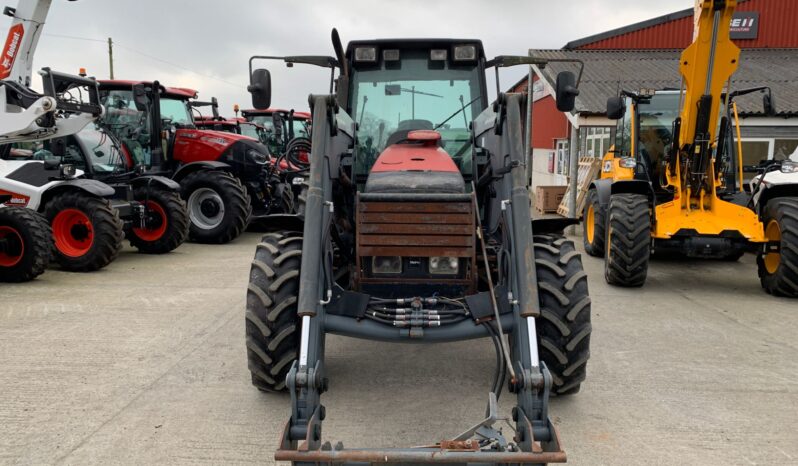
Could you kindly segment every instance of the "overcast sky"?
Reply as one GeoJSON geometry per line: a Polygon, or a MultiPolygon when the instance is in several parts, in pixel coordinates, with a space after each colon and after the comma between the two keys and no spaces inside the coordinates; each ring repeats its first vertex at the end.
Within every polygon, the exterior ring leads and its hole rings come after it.
{"type": "MultiPolygon", "coordinates": [[[[109,78],[107,37],[114,40],[114,72],[117,79],[159,80],[166,85],[195,88],[200,91],[200,99],[219,98],[222,115],[231,115],[234,102],[249,108],[247,61],[251,55],[333,55],[330,39],[330,29],[337,26],[344,44],[349,40],[394,37],[453,37],[482,39],[488,57],[504,54],[526,54],[529,48],[559,48],[569,41],[694,6],[693,0],[507,0],[485,1],[469,0],[449,1],[421,0],[387,1],[369,0],[305,1],[229,0],[224,1],[130,0],[54,0],[34,61],[34,71],[46,66],[75,74],[81,66],[97,78],[109,78]]],[[[301,66],[289,69],[276,62],[271,64],[274,106],[306,109],[308,93],[326,93],[330,75],[320,68],[301,66]]],[[[502,71],[501,83],[504,90],[526,74],[523,67],[502,71]]],[[[8,31],[10,18],[2,16],[2,31],[8,31]]],[[[40,77],[34,76],[35,87],[40,89],[40,77]]],[[[14,0],[6,0],[5,5],[14,6],[14,0]]]]}

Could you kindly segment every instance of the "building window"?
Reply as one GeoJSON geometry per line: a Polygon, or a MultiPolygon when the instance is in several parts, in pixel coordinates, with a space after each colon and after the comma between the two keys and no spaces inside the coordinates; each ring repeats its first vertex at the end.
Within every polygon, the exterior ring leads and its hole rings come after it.
{"type": "Polygon", "coordinates": [[[755,138],[742,138],[743,167],[758,165],[762,160],[785,160],[796,154],[792,159],[798,159],[798,139],[755,138]]]}
{"type": "Polygon", "coordinates": [[[569,160],[569,141],[566,139],[556,139],[555,160],[556,158],[555,166],[555,173],[568,176],[569,160]]]}
{"type": "Polygon", "coordinates": [[[611,135],[612,127],[581,127],[579,136],[580,140],[580,156],[585,156],[597,158],[602,158],[610,148],[611,144],[611,135]]]}

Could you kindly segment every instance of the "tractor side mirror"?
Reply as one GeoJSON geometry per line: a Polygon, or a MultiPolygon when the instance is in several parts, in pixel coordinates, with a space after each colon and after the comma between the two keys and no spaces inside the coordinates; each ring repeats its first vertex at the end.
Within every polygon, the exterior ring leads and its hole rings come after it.
{"type": "Polygon", "coordinates": [[[145,88],[143,84],[138,84],[133,86],[133,98],[136,109],[141,112],[147,112],[148,98],[147,93],[145,88]]]}
{"type": "Polygon", "coordinates": [[[606,114],[608,118],[614,120],[618,120],[624,117],[626,111],[624,100],[618,96],[608,98],[607,103],[607,109],[606,114]]]}
{"type": "Polygon", "coordinates": [[[562,112],[569,112],[573,110],[575,106],[575,98],[579,95],[579,91],[576,87],[576,79],[573,73],[569,71],[565,71],[558,73],[556,83],[556,99],[557,109],[562,112]]]}
{"type": "Polygon", "coordinates": [[[765,114],[769,116],[775,116],[776,112],[774,101],[772,95],[768,92],[763,95],[763,105],[765,114]]]}
{"type": "Polygon", "coordinates": [[[247,86],[247,91],[251,93],[253,106],[257,109],[266,109],[270,107],[271,103],[271,83],[270,72],[265,69],[257,69],[252,72],[250,81],[250,85],[247,86]]]}

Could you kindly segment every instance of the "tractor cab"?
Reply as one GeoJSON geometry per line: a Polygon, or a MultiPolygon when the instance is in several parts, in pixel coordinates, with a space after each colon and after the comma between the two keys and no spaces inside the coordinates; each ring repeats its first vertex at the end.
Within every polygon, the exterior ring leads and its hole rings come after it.
{"type": "Polygon", "coordinates": [[[613,149],[604,156],[601,178],[613,178],[622,177],[650,182],[655,189],[659,188],[666,156],[670,153],[673,140],[673,122],[679,115],[679,91],[664,91],[642,90],[637,93],[623,91],[620,96],[608,99],[607,115],[612,119],[616,119],[616,137],[613,149]]]}
{"type": "Polygon", "coordinates": [[[354,176],[360,190],[386,189],[384,179],[390,178],[400,186],[423,173],[426,181],[416,180],[424,185],[423,190],[436,189],[428,183],[441,183],[442,190],[471,191],[467,183],[473,178],[472,155],[474,150],[469,124],[488,106],[484,78],[484,51],[480,41],[444,40],[408,40],[384,41],[357,41],[349,44],[346,55],[351,71],[347,106],[349,113],[357,123],[357,136],[354,151],[354,176]],[[446,178],[432,182],[433,177],[446,178]]]}
{"type": "MultiPolygon", "coordinates": [[[[280,154],[284,153],[290,141],[297,137],[310,138],[310,123],[311,117],[309,113],[277,108],[269,108],[267,109],[250,109],[242,110],[243,119],[251,124],[257,125],[259,137],[269,148],[272,154],[280,154]]],[[[246,129],[251,133],[253,128],[246,128],[242,126],[242,134],[246,129]]]]}

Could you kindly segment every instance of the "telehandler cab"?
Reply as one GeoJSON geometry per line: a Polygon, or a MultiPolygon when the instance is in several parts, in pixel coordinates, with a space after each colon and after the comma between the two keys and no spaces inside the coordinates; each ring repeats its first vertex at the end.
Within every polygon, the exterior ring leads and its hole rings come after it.
{"type": "Polygon", "coordinates": [[[743,163],[738,133],[735,141],[734,132],[739,126],[734,98],[747,93],[763,91],[765,111],[772,114],[773,104],[768,88],[760,88],[732,91],[728,89],[731,76],[738,66],[740,51],[730,40],[728,25],[736,5],[736,0],[700,1],[695,41],[681,54],[680,68],[686,90],[625,92],[608,100],[607,116],[618,120],[616,144],[604,158],[600,178],[592,183],[588,192],[584,215],[584,245],[588,254],[605,257],[605,277],[608,283],[621,286],[641,286],[645,282],[651,253],[736,260],[746,252],[756,253],[762,287],[770,294],[798,297],[798,161],[771,161],[764,164],[746,192],[743,163]]]}
{"type": "MultiPolygon", "coordinates": [[[[488,104],[485,70],[523,64],[546,65],[547,59],[501,56],[488,60],[479,40],[411,39],[351,41],[345,50],[333,29],[334,57],[251,57],[249,90],[256,108],[268,108],[271,100],[271,74],[265,69],[252,70],[252,62],[263,58],[322,66],[338,72],[336,94],[309,96],[314,120],[305,218],[298,230],[266,234],[256,249],[247,293],[246,348],[253,385],[264,391],[289,391],[292,412],[274,459],[299,464],[427,463],[540,464],[566,461],[555,426],[549,419],[549,396],[576,393],[585,379],[591,329],[587,280],[578,251],[561,233],[570,220],[531,220],[523,141],[523,95],[498,93],[496,101],[488,104]],[[486,418],[467,431],[442,433],[429,447],[352,450],[322,442],[323,394],[334,383],[324,364],[325,335],[329,333],[388,342],[431,343],[491,337],[497,352],[497,368],[489,391],[486,418]],[[506,385],[516,398],[511,418],[515,436],[506,439],[498,423],[497,400],[506,385]]],[[[558,106],[561,111],[572,110],[579,80],[568,70],[557,77],[558,106]]]]}

